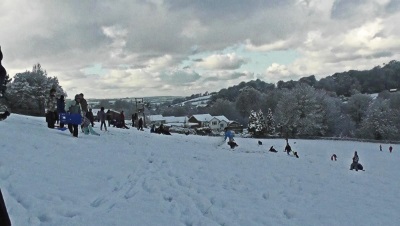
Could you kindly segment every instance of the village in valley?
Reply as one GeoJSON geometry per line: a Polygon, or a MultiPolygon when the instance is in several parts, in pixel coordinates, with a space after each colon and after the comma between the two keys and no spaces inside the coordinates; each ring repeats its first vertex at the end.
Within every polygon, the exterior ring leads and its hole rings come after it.
{"type": "MultiPolygon", "coordinates": [[[[125,114],[125,124],[133,127],[137,127],[139,118],[142,118],[144,123],[144,127],[147,128],[154,126],[158,127],[162,125],[171,133],[176,133],[187,134],[219,136],[224,134],[224,129],[226,128],[239,134],[244,132],[244,126],[237,121],[229,119],[223,115],[212,115],[207,113],[203,114],[195,114],[180,116],[164,116],[161,114],[152,114],[152,106],[158,106],[177,97],[147,97],[145,98],[124,98],[123,100],[130,103],[134,108],[133,113],[129,112],[125,114]]],[[[180,106],[189,105],[194,108],[201,107],[206,107],[211,95],[204,95],[175,104],[175,106],[180,106]]],[[[109,108],[112,120],[118,121],[120,119],[121,111],[114,110],[116,100],[108,100],[110,108],[109,108]]],[[[96,122],[97,120],[97,112],[100,112],[99,100],[89,100],[88,101],[89,106],[92,107],[92,111],[96,122]]]]}

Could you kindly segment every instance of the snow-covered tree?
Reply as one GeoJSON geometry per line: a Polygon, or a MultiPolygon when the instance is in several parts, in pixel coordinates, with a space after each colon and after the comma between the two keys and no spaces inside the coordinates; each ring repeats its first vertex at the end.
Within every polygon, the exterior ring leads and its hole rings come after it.
{"type": "Polygon", "coordinates": [[[267,134],[271,135],[275,134],[275,122],[272,111],[269,107],[268,110],[266,121],[266,130],[267,134]]]}
{"type": "Polygon", "coordinates": [[[361,138],[378,139],[376,140],[389,139],[395,139],[399,137],[399,131],[396,126],[400,121],[398,118],[398,112],[395,110],[390,108],[389,100],[376,99],[371,106],[368,108],[365,119],[362,121],[361,126],[357,132],[357,136],[361,138]]]}
{"type": "Polygon", "coordinates": [[[66,94],[62,88],[59,84],[57,77],[48,77],[46,71],[42,69],[40,64],[36,64],[38,65],[34,65],[32,71],[27,71],[23,73],[17,73],[14,77],[12,82],[8,84],[7,89],[8,97],[10,105],[14,112],[18,112],[35,115],[39,115],[44,113],[45,105],[45,99],[49,96],[49,92],[52,88],[56,89],[57,95],[64,95],[66,98],[66,94]]]}
{"type": "Polygon", "coordinates": [[[260,109],[257,113],[253,110],[252,109],[249,118],[249,120],[248,129],[250,133],[256,136],[262,136],[266,131],[266,125],[265,120],[263,114],[263,113],[260,109]]]}
{"type": "Polygon", "coordinates": [[[280,125],[280,129],[284,136],[306,136],[325,135],[328,126],[324,122],[325,109],[318,96],[323,94],[317,92],[314,88],[306,84],[299,84],[291,90],[284,90],[281,98],[277,106],[275,114],[277,118],[277,121],[280,125]]]}

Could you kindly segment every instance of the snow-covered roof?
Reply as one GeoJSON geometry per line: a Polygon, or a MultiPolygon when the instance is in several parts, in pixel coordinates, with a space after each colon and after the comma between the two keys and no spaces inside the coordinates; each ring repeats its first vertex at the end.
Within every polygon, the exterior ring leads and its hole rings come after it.
{"type": "Polygon", "coordinates": [[[151,122],[152,121],[161,121],[165,120],[163,116],[161,115],[150,115],[148,116],[151,122]]]}
{"type": "Polygon", "coordinates": [[[178,117],[172,116],[167,116],[169,117],[164,117],[164,119],[166,122],[167,123],[184,123],[188,121],[188,118],[185,116],[178,117]]]}
{"type": "Polygon", "coordinates": [[[167,126],[172,126],[179,127],[190,126],[188,127],[198,125],[197,123],[177,123],[171,122],[173,123],[169,123],[163,124],[167,126]]]}
{"type": "Polygon", "coordinates": [[[231,121],[228,119],[223,115],[220,116],[214,116],[214,118],[218,119],[220,121],[224,121],[228,123],[231,121]]]}
{"type": "Polygon", "coordinates": [[[196,115],[192,115],[192,117],[193,117],[198,121],[204,122],[208,122],[212,120],[210,119],[214,119],[212,118],[214,117],[209,114],[198,114],[196,115]]]}

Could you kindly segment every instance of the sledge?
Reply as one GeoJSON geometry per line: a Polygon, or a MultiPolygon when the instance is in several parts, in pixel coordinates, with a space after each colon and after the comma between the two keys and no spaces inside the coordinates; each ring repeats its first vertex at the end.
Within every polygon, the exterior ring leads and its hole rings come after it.
{"type": "Polygon", "coordinates": [[[352,169],[356,170],[356,172],[358,170],[362,171],[366,171],[365,170],[362,164],[358,163],[357,168],[357,170],[355,168],[352,168],[352,166],[350,166],[350,170],[354,170],[352,169]]]}
{"type": "Polygon", "coordinates": [[[82,123],[82,116],[79,114],[61,113],[59,115],[59,119],[60,123],[69,124],[73,124],[78,125],[82,123]]]}

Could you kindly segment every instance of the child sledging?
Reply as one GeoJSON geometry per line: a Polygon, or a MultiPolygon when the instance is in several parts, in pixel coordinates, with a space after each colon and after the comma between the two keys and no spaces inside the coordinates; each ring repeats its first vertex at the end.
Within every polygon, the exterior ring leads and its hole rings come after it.
{"type": "Polygon", "coordinates": [[[363,166],[359,163],[359,157],[357,153],[357,152],[356,150],[352,159],[352,163],[350,167],[350,171],[351,170],[355,169],[356,171],[361,170],[363,170],[363,166]]]}

